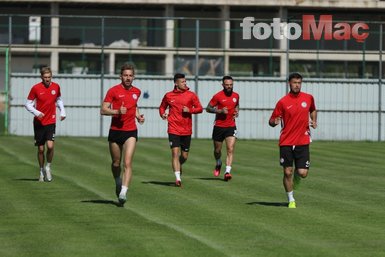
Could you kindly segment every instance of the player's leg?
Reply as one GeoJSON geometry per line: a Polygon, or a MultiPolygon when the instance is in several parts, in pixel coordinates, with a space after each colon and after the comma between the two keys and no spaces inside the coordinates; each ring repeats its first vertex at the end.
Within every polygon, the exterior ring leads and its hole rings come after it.
{"type": "Polygon", "coordinates": [[[43,127],[44,131],[44,140],[46,144],[46,160],[47,162],[45,168],[46,181],[50,182],[51,180],[52,182],[51,168],[51,164],[53,159],[54,153],[54,142],[56,125],[55,124],[51,124],[43,127]]]}
{"type": "Polygon", "coordinates": [[[44,171],[45,157],[44,153],[45,151],[45,146],[44,131],[43,126],[41,126],[39,122],[34,121],[34,125],[33,126],[34,130],[34,134],[35,146],[37,146],[37,158],[40,170],[39,181],[44,181],[45,179],[45,169],[44,171]]]}
{"type": "Polygon", "coordinates": [[[135,150],[136,146],[136,140],[138,140],[134,137],[129,137],[125,142],[123,145],[123,167],[122,186],[121,191],[119,195],[119,200],[122,204],[126,201],[126,197],[127,191],[132,179],[132,163],[135,150]]]}
{"type": "Polygon", "coordinates": [[[226,137],[225,141],[226,141],[227,156],[226,159],[226,166],[228,166],[229,168],[229,170],[227,170],[228,168],[226,167],[226,172],[230,172],[234,156],[234,152],[236,140],[236,137],[230,136],[231,137],[226,137]]]}
{"type": "Polygon", "coordinates": [[[38,145],[37,148],[37,157],[39,165],[40,171],[39,181],[44,181],[45,179],[45,171],[44,169],[45,157],[44,153],[45,149],[44,143],[43,145],[38,145]]]}
{"type": "Polygon", "coordinates": [[[180,149],[181,151],[179,157],[180,169],[181,174],[182,172],[182,165],[186,162],[188,158],[191,141],[191,136],[181,136],[180,139],[180,149]]]}
{"type": "Polygon", "coordinates": [[[288,198],[289,204],[288,208],[295,208],[296,206],[294,197],[293,186],[293,157],[294,159],[293,152],[293,147],[291,146],[281,146],[280,149],[280,164],[283,168],[283,184],[288,198]]]}
{"type": "Polygon", "coordinates": [[[172,167],[175,177],[176,180],[175,185],[179,187],[181,186],[181,164],[179,159],[181,155],[180,147],[172,147],[171,149],[172,167]]]}
{"type": "Polygon", "coordinates": [[[115,142],[110,141],[109,144],[109,148],[112,162],[111,163],[111,171],[115,182],[116,196],[118,197],[121,190],[122,181],[121,178],[121,160],[122,146],[115,142]]]}
{"type": "Polygon", "coordinates": [[[216,177],[220,175],[221,168],[222,164],[221,157],[221,153],[224,137],[223,138],[221,128],[214,126],[212,134],[213,143],[213,147],[214,149],[213,153],[215,160],[215,167],[213,173],[216,177]]]}
{"type": "Polygon", "coordinates": [[[45,168],[46,177],[46,181],[50,182],[51,180],[52,182],[51,165],[53,159],[54,149],[54,141],[50,140],[47,140],[46,143],[47,150],[46,153],[46,160],[47,162],[45,168]]]}

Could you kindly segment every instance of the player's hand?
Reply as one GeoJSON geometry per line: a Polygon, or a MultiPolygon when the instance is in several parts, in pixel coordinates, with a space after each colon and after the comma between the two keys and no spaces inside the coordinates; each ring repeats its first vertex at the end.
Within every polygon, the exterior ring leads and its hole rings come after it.
{"type": "Polygon", "coordinates": [[[235,110],[233,114],[233,117],[236,118],[239,116],[239,111],[237,110],[235,110]]]}
{"type": "Polygon", "coordinates": [[[224,107],[221,111],[221,113],[226,114],[228,114],[228,110],[227,107],[224,107]]]}
{"type": "Polygon", "coordinates": [[[164,121],[165,120],[168,118],[168,113],[163,113],[161,117],[164,121]]]}
{"type": "Polygon", "coordinates": [[[190,111],[190,110],[187,106],[183,106],[182,112],[189,113],[190,111]]]}
{"type": "Polygon", "coordinates": [[[316,121],[312,121],[312,119],[310,122],[310,126],[314,129],[318,128],[317,127],[317,122],[316,121]]]}
{"type": "Polygon", "coordinates": [[[274,119],[275,126],[276,125],[277,125],[281,123],[281,119],[283,118],[280,117],[278,117],[274,119]]]}
{"type": "Polygon", "coordinates": [[[42,119],[45,115],[45,114],[41,112],[37,117],[38,119],[42,119]]]}
{"type": "Polygon", "coordinates": [[[66,116],[61,116],[60,119],[62,121],[66,119],[66,116]]]}
{"type": "Polygon", "coordinates": [[[127,110],[128,109],[124,106],[124,102],[122,102],[122,104],[120,108],[119,109],[119,114],[126,114],[127,110]]]}
{"type": "Polygon", "coordinates": [[[145,121],[144,114],[140,114],[137,118],[137,121],[140,123],[138,124],[143,124],[145,121]]]}

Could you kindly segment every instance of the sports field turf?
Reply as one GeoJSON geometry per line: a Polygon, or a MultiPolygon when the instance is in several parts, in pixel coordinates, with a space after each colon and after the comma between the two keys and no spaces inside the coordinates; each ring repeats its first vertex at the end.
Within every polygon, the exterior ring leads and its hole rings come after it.
{"type": "Polygon", "coordinates": [[[174,178],[170,166],[170,154],[167,139],[139,139],[134,160],[134,176],[125,208],[117,207],[114,184],[110,171],[110,159],[106,138],[91,138],[57,137],[53,167],[54,182],[37,182],[38,173],[35,148],[32,137],[10,137],[0,137],[0,257],[45,256],[74,257],[78,256],[103,257],[130,256],[134,257],[239,256],[361,257],[385,256],[385,143],[361,142],[314,142],[311,148],[312,165],[309,176],[295,193],[298,209],[288,209],[282,183],[282,173],[278,163],[278,149],[276,141],[237,141],[232,181],[228,182],[213,177],[212,143],[208,140],[193,140],[190,158],[184,167],[183,188],[174,188],[174,178]]]}

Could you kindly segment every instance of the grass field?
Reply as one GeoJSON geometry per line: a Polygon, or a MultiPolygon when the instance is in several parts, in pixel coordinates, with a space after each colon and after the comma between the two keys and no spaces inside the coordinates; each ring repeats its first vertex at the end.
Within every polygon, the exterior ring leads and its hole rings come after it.
{"type": "Polygon", "coordinates": [[[114,184],[110,171],[110,159],[106,138],[87,138],[61,137],[57,138],[53,168],[54,182],[37,182],[38,173],[35,148],[32,137],[10,137],[0,137],[0,257],[45,256],[97,256],[110,257],[120,256],[147,257],[162,256],[168,257],[201,256],[236,256],[365,257],[385,256],[385,143],[361,142],[314,142],[311,148],[312,167],[308,178],[301,183],[301,188],[295,192],[298,209],[288,209],[282,183],[282,173],[278,163],[278,149],[276,141],[238,141],[233,169],[233,180],[227,182],[212,176],[213,161],[211,140],[193,140],[190,157],[184,168],[182,188],[173,187],[174,179],[170,166],[170,153],[166,139],[139,139],[135,156],[133,182],[129,191],[129,198],[124,208],[117,207],[114,191],[114,184]]]}

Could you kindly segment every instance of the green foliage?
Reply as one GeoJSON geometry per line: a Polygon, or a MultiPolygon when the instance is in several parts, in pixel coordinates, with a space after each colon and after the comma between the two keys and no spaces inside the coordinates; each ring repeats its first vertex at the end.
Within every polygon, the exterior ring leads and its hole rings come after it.
{"type": "Polygon", "coordinates": [[[356,257],[373,257],[385,255],[384,183],[385,143],[359,142],[314,142],[311,147],[312,165],[308,178],[302,181],[300,190],[296,191],[297,209],[288,209],[285,204],[287,200],[282,184],[282,172],[278,162],[278,147],[276,141],[249,141],[241,140],[237,141],[233,171],[233,180],[226,182],[211,175],[214,164],[211,141],[193,139],[189,158],[183,169],[183,188],[173,187],[174,176],[171,170],[171,156],[167,139],[139,139],[135,155],[133,177],[126,205],[122,208],[116,206],[115,189],[110,170],[110,159],[107,140],[103,138],[93,138],[57,137],[54,161],[52,167],[54,182],[37,182],[38,174],[36,152],[32,137],[2,136],[0,140],[0,214],[1,256],[53,256],[112,256],[163,256],[167,257],[178,256],[241,256],[356,257]]]}

